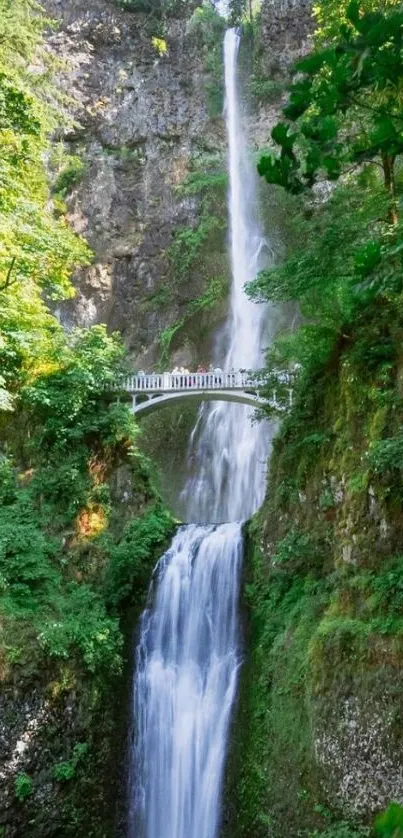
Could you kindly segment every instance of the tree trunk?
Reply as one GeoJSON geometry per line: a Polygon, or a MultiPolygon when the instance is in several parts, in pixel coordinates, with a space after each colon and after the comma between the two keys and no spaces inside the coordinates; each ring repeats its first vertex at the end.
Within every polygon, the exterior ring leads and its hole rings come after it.
{"type": "Polygon", "coordinates": [[[395,175],[394,173],[395,155],[382,154],[382,162],[384,174],[384,181],[385,187],[390,197],[390,204],[388,214],[388,218],[391,224],[396,224],[398,220],[397,208],[395,190],[395,175]]]}

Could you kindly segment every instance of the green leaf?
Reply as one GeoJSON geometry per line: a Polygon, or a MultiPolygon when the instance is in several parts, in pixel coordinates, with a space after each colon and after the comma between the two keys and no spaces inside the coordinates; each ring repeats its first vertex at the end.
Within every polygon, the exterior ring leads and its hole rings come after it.
{"type": "Polygon", "coordinates": [[[377,834],[383,838],[402,838],[403,834],[403,807],[399,804],[395,802],[391,802],[385,812],[384,812],[376,816],[374,827],[377,834]]]}
{"type": "Polygon", "coordinates": [[[275,125],[272,130],[271,135],[272,139],[285,150],[289,151],[292,150],[295,141],[296,135],[295,133],[289,134],[289,125],[285,123],[280,122],[275,125]]]}
{"type": "Polygon", "coordinates": [[[381,247],[379,241],[370,240],[358,250],[356,251],[354,261],[355,272],[361,277],[367,277],[377,266],[381,260],[381,247]]]}

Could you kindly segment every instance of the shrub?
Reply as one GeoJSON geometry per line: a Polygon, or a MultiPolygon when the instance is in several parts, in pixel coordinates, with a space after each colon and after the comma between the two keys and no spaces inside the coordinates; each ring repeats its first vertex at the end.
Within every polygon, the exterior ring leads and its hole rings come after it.
{"type": "Polygon", "coordinates": [[[38,636],[39,644],[51,657],[68,659],[78,654],[87,669],[93,673],[101,671],[112,672],[119,672],[121,668],[121,658],[122,638],[119,628],[118,620],[108,615],[101,596],[87,585],[82,583],[71,582],[59,597],[55,596],[53,603],[53,616],[44,623],[38,636]]]}
{"type": "Polygon", "coordinates": [[[74,186],[78,184],[83,177],[85,172],[85,163],[78,157],[72,155],[69,159],[68,163],[62,170],[56,179],[53,185],[53,193],[60,198],[65,198],[74,186]]]}
{"type": "Polygon", "coordinates": [[[111,558],[105,581],[107,601],[112,605],[116,606],[126,600],[136,603],[150,572],[150,556],[162,544],[173,529],[173,520],[170,514],[161,505],[156,505],[141,518],[133,520],[127,526],[120,544],[111,548],[111,558]]]}
{"type": "Polygon", "coordinates": [[[374,469],[376,473],[380,474],[390,470],[403,469],[403,434],[399,433],[396,437],[374,441],[372,444],[368,454],[368,459],[370,464],[374,469]]]}
{"type": "Polygon", "coordinates": [[[60,782],[67,782],[75,777],[78,766],[86,755],[88,751],[88,745],[85,743],[77,743],[74,747],[71,759],[69,760],[63,761],[54,766],[52,772],[54,779],[60,782]]]}
{"type": "Polygon", "coordinates": [[[22,772],[18,774],[15,780],[15,795],[18,800],[22,802],[27,798],[32,795],[33,791],[33,781],[27,774],[22,772]]]}

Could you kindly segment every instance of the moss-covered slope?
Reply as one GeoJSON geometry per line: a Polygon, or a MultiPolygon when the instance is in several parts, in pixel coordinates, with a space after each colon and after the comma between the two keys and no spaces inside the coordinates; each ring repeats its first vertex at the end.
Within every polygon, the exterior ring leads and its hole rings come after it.
{"type": "Polygon", "coordinates": [[[402,448],[401,421],[403,412],[401,358],[403,323],[399,304],[378,300],[339,342],[327,364],[310,377],[282,428],[274,446],[267,500],[248,530],[248,554],[244,594],[248,615],[247,650],[228,776],[228,835],[247,837],[320,834],[343,836],[363,832],[377,810],[403,796],[402,683],[403,665],[402,448]]]}

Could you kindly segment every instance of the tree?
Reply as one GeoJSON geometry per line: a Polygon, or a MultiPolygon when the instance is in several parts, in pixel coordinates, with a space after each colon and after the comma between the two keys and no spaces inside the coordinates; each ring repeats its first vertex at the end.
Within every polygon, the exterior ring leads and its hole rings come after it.
{"type": "MultiPolygon", "coordinates": [[[[351,24],[347,15],[349,5],[352,0],[320,0],[313,5],[313,14],[316,22],[315,41],[317,45],[330,43],[338,39],[340,28],[343,25],[351,29],[351,24]]],[[[400,6],[400,0],[361,0],[360,7],[365,14],[379,11],[386,12],[386,11],[400,6]]]]}
{"type": "Polygon", "coordinates": [[[382,167],[385,187],[389,195],[389,220],[395,223],[397,219],[395,192],[395,160],[403,151],[403,128],[402,105],[403,79],[403,12],[397,11],[363,13],[358,2],[352,0],[346,12],[348,25],[340,25],[338,37],[332,45],[317,49],[297,63],[294,72],[296,77],[290,88],[289,100],[283,111],[285,119],[276,125],[272,132],[272,138],[280,150],[280,155],[264,154],[259,161],[258,171],[270,183],[277,183],[295,194],[311,187],[319,179],[337,180],[342,174],[362,164],[375,163],[382,167]]]}
{"type": "MultiPolygon", "coordinates": [[[[10,410],[23,383],[53,365],[57,347],[62,339],[62,330],[46,305],[46,300],[66,298],[75,295],[70,277],[75,267],[89,262],[91,254],[85,242],[73,233],[63,217],[56,218],[53,209],[45,160],[49,157],[51,130],[62,118],[55,105],[50,103],[49,56],[42,43],[44,27],[49,24],[36,0],[0,0],[0,359],[2,372],[0,386],[0,411],[10,410]],[[36,72],[29,71],[29,66],[36,66],[36,72]]],[[[53,104],[58,98],[51,89],[53,104]]]]}

